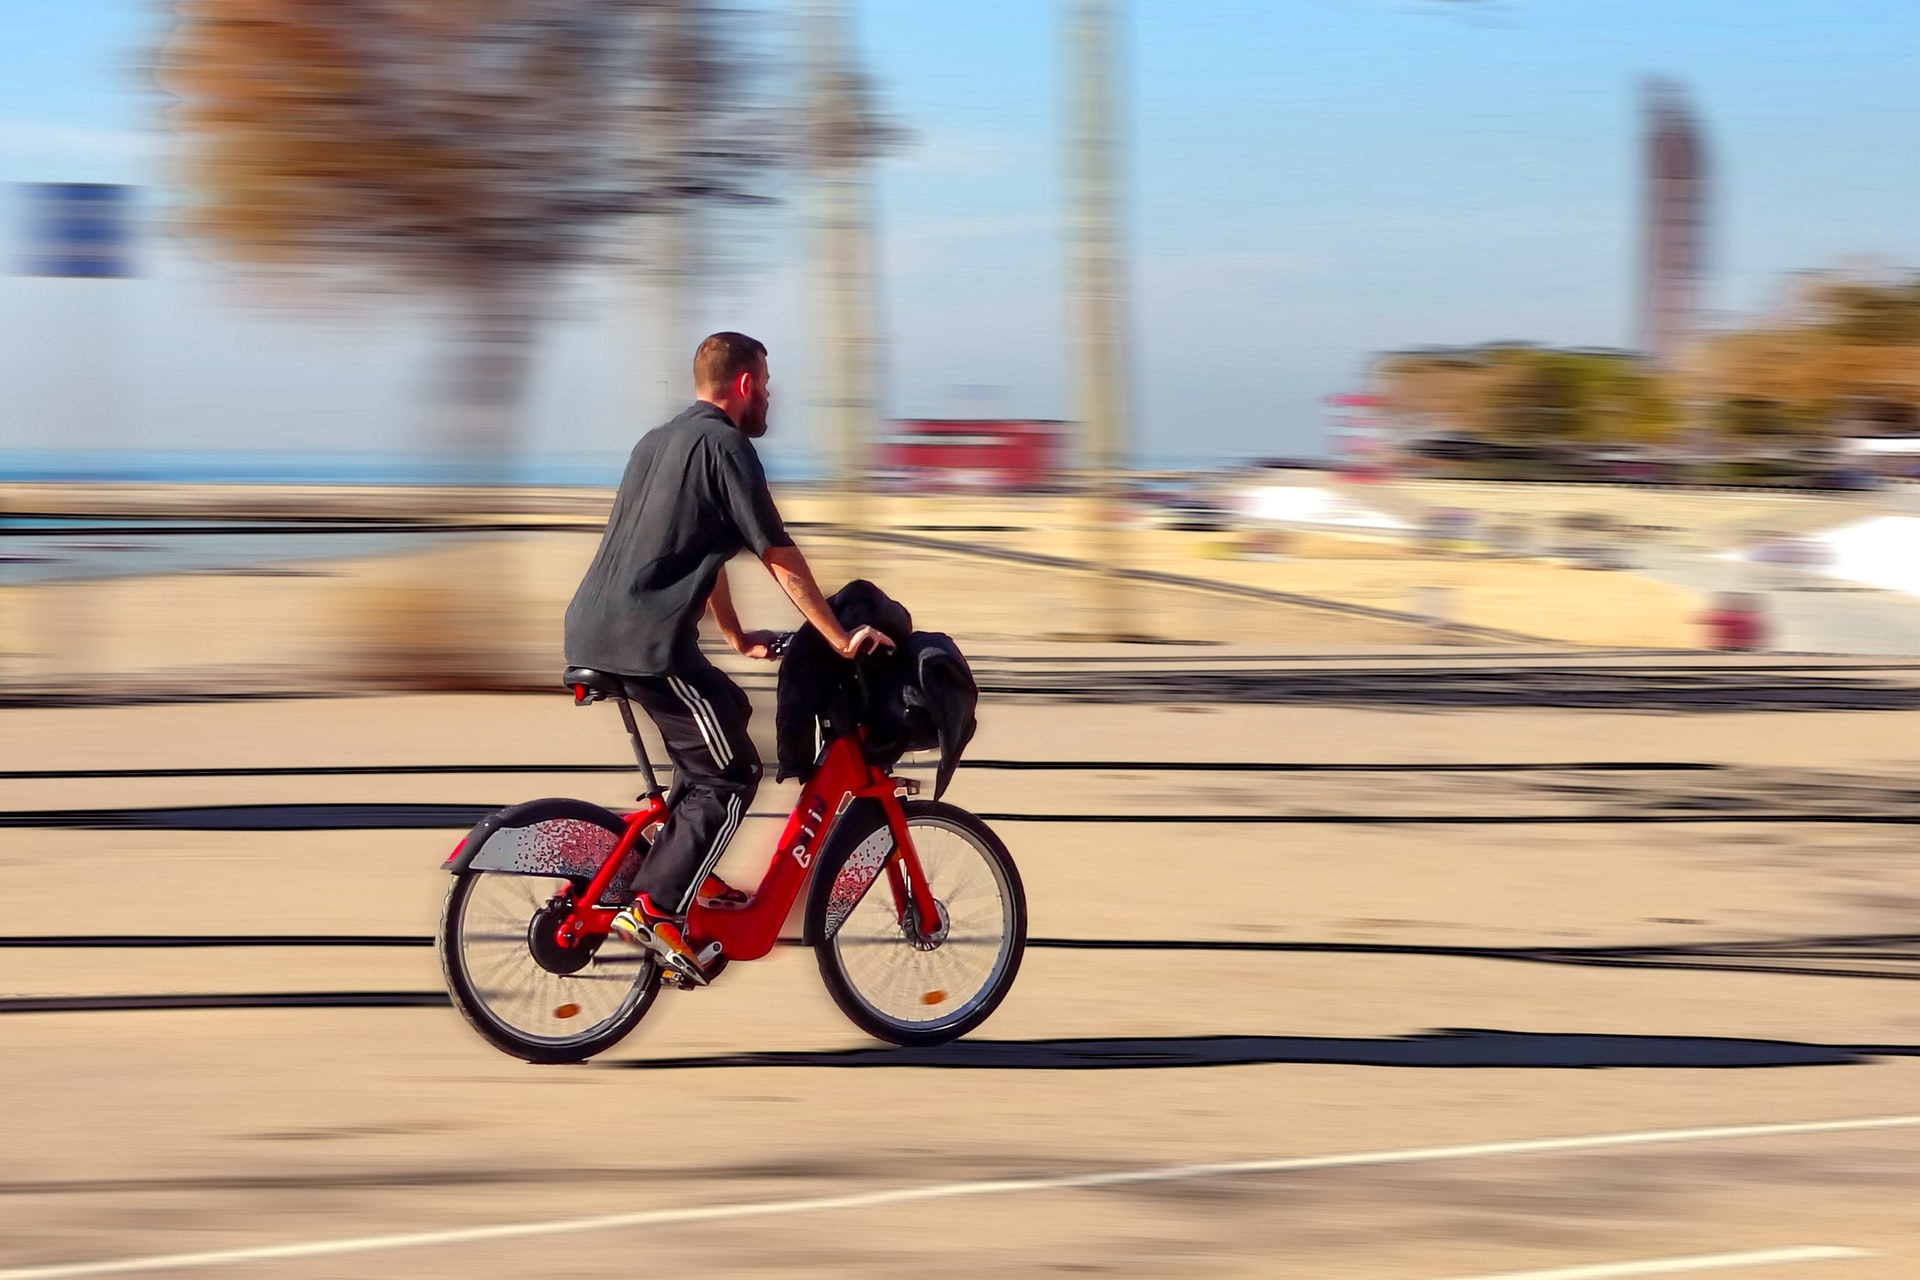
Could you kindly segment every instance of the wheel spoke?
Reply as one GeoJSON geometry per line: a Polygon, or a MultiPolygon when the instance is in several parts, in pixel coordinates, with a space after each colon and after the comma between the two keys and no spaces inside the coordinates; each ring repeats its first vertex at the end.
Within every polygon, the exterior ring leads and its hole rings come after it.
{"type": "Polygon", "coordinates": [[[564,882],[512,874],[472,872],[457,914],[453,944],[478,1014],[516,1041],[544,1047],[560,1047],[594,1038],[627,1017],[652,988],[653,972],[643,952],[596,952],[577,973],[551,973],[534,957],[529,944],[529,926],[557,892],[566,891],[564,882]]]}
{"type": "Polygon", "coordinates": [[[960,1022],[995,993],[1015,947],[1016,912],[1011,888],[993,854],[968,829],[936,815],[920,814],[908,818],[915,851],[928,889],[946,912],[947,937],[926,951],[911,942],[897,916],[891,894],[870,893],[855,905],[831,942],[841,975],[857,1000],[880,1022],[916,1033],[960,1022]]]}

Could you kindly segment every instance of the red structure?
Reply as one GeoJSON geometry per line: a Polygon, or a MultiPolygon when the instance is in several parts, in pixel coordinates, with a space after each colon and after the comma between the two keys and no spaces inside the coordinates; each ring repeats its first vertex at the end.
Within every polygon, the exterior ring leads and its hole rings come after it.
{"type": "Polygon", "coordinates": [[[881,444],[880,459],[881,478],[894,487],[916,492],[963,491],[1017,492],[1042,490],[1054,484],[1065,463],[1066,424],[1058,421],[1028,420],[923,419],[895,421],[881,444]]]}
{"type": "Polygon", "coordinates": [[[1390,474],[1396,449],[1385,414],[1389,404],[1385,397],[1367,393],[1340,393],[1324,397],[1324,402],[1333,409],[1330,445],[1343,473],[1351,480],[1372,482],[1384,479],[1390,474]]]}

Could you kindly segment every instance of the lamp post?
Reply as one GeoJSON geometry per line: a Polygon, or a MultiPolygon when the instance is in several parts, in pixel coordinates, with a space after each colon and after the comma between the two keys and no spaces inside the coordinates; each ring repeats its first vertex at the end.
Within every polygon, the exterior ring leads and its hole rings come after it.
{"type": "Polygon", "coordinates": [[[816,383],[812,406],[816,435],[832,460],[840,523],[857,529],[867,523],[865,495],[872,448],[879,429],[879,336],[877,331],[872,194],[868,175],[873,159],[893,141],[894,131],[877,116],[853,46],[850,20],[840,0],[810,0],[804,12],[809,64],[807,157],[813,185],[815,268],[817,272],[816,383]]]}
{"type": "Polygon", "coordinates": [[[1121,471],[1127,460],[1129,423],[1126,369],[1126,285],[1121,255],[1121,220],[1117,6],[1113,0],[1070,0],[1068,28],[1073,93],[1068,153],[1071,314],[1073,324],[1074,416],[1080,424],[1086,484],[1083,513],[1088,559],[1102,568],[1090,576],[1088,630],[1107,639],[1127,631],[1120,581],[1103,571],[1117,559],[1121,471]]]}

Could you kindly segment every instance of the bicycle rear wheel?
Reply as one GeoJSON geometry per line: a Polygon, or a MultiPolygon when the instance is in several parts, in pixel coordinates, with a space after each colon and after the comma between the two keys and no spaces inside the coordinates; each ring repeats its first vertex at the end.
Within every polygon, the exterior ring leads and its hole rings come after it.
{"type": "Polygon", "coordinates": [[[860,841],[841,841],[843,852],[818,870],[807,919],[823,981],[839,1008],[860,1028],[876,1038],[906,1047],[942,1044],[975,1029],[991,1015],[1009,991],[1020,966],[1026,938],[1026,910],[1023,887],[1010,853],[986,824],[962,809],[936,801],[905,804],[908,827],[920,867],[942,912],[943,928],[933,937],[919,937],[901,920],[884,870],[849,910],[844,877],[859,877],[860,841]]]}
{"type": "Polygon", "coordinates": [[[515,873],[470,870],[456,875],[444,908],[438,948],[454,1006],[485,1039],[507,1053],[534,1063],[578,1062],[610,1048],[631,1031],[649,1009],[658,992],[660,973],[657,962],[643,949],[603,938],[586,940],[578,950],[562,951],[551,937],[583,885],[577,882],[515,873]]]}

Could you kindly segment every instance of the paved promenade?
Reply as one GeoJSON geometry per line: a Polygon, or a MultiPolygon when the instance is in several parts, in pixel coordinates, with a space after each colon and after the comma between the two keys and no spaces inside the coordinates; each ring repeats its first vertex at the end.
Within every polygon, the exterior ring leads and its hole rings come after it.
{"type": "MultiPolygon", "coordinates": [[[[561,793],[618,805],[632,779],[581,768],[623,760],[617,716],[552,695],[413,695],[0,710],[0,933],[12,940],[0,959],[0,1075],[9,1156],[0,1186],[0,1277],[146,1273],[300,1276],[599,1276],[647,1253],[710,1276],[1109,1275],[1397,1280],[1658,1275],[1710,1268],[1750,1280],[1907,1280],[1920,1271],[1911,1208],[1920,1162],[1920,861],[1913,855],[1920,672],[1903,664],[1619,657],[1405,646],[1398,650],[983,648],[984,726],[951,798],[995,818],[1027,877],[1036,945],[1004,1009],[968,1042],[918,1055],[879,1050],[839,1018],[800,949],[730,972],[712,991],[668,994],[629,1042],[584,1068],[530,1068],[490,1050],[442,1004],[432,950],[451,810],[561,793]],[[390,945],[51,947],[48,935],[370,935],[390,945]],[[1158,936],[1212,944],[1200,952],[1139,946],[1158,936]],[[393,827],[355,823],[378,803],[393,827]]],[[[748,822],[726,869],[750,883],[773,835],[770,817],[748,822]]],[[[792,789],[767,785],[755,809],[775,815],[792,789]]]]}

